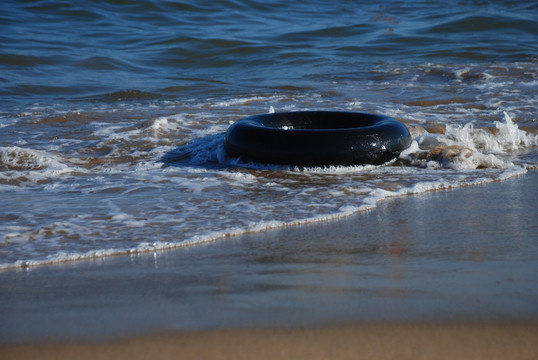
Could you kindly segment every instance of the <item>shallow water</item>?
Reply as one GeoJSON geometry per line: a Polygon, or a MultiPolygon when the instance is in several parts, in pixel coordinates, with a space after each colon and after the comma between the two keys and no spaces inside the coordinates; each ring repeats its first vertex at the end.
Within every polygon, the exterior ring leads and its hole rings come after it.
{"type": "Polygon", "coordinates": [[[433,1],[407,2],[390,1],[381,6],[363,2],[212,1],[207,3],[156,1],[64,1],[4,1],[0,22],[0,98],[0,268],[22,267],[74,259],[200,244],[241,233],[335,219],[374,207],[387,197],[491,182],[522,174],[538,165],[537,132],[538,56],[537,3],[529,1],[462,2],[456,5],[433,1]],[[227,156],[223,149],[223,134],[229,125],[242,117],[271,111],[343,110],[379,113],[398,118],[410,128],[415,143],[395,161],[385,165],[302,169],[251,163],[227,156]]]}
{"type": "Polygon", "coordinates": [[[78,341],[108,340],[141,334],[242,327],[298,327],[357,323],[506,323],[531,322],[538,317],[538,291],[535,262],[538,257],[536,210],[538,171],[530,171],[527,175],[492,184],[391,199],[383,202],[374,210],[334,222],[302,225],[285,229],[253,233],[209,244],[170,251],[99,258],[40,267],[0,272],[0,343],[73,340],[78,341]]]}

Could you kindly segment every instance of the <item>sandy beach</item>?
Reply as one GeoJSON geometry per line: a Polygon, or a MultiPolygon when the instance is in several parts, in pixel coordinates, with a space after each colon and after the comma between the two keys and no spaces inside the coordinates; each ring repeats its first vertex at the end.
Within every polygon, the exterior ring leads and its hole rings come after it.
{"type": "Polygon", "coordinates": [[[105,0],[93,1],[7,0],[2,2],[0,73],[0,360],[28,359],[538,359],[538,92],[537,1],[411,1],[211,1],[105,0]],[[228,130],[256,114],[271,119],[239,137],[252,144],[246,152],[232,149],[228,130]],[[376,167],[374,153],[389,162],[376,167]]]}
{"type": "Polygon", "coordinates": [[[0,356],[4,359],[144,359],[338,359],[475,359],[536,359],[538,355],[538,322],[528,324],[506,325],[465,324],[455,325],[367,325],[293,329],[254,329],[164,334],[110,342],[88,343],[47,344],[0,347],[0,356]]]}
{"type": "Polygon", "coordinates": [[[538,172],[531,170],[526,175],[491,184],[396,198],[381,203],[376,209],[343,220],[247,235],[197,247],[133,256],[121,256],[10,271],[0,272],[0,359],[49,358],[176,358],[221,359],[227,358],[338,359],[351,358],[398,359],[536,359],[538,352],[538,289],[536,281],[537,239],[536,214],[538,172]]]}

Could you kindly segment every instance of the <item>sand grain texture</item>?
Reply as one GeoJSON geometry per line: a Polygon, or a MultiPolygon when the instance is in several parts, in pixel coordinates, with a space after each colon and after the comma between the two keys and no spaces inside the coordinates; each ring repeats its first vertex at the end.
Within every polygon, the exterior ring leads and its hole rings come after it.
{"type": "Polygon", "coordinates": [[[359,358],[380,359],[538,359],[538,323],[504,325],[496,324],[404,325],[357,325],[293,329],[246,329],[200,332],[170,333],[133,338],[109,342],[81,343],[57,343],[12,345],[0,347],[0,359],[143,359],[232,359],[355,359],[359,358]]]}

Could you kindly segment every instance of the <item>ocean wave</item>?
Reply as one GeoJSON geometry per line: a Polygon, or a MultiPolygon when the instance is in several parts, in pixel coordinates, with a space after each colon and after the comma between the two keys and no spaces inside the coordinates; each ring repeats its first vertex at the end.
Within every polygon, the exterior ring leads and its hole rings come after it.
{"type": "Polygon", "coordinates": [[[39,95],[49,98],[87,98],[100,101],[121,101],[125,99],[147,99],[146,93],[154,94],[159,89],[189,86],[192,78],[209,79],[223,82],[223,88],[237,86],[239,82],[262,81],[269,85],[288,86],[310,74],[323,75],[337,73],[343,68],[353,69],[362,63],[383,62],[453,62],[530,61],[535,58],[536,20],[527,15],[535,9],[524,1],[520,4],[498,2],[488,5],[488,11],[473,3],[452,6],[441,2],[432,8],[431,3],[419,2],[412,6],[390,1],[382,5],[365,3],[347,6],[338,3],[316,2],[271,2],[247,1],[240,4],[234,1],[218,1],[209,5],[191,1],[175,3],[146,0],[122,6],[113,1],[87,2],[75,1],[65,5],[42,0],[27,4],[9,0],[3,15],[5,23],[3,56],[0,65],[4,85],[1,93],[10,97],[39,95]],[[111,94],[106,96],[93,98],[95,93],[111,94]],[[126,89],[140,89],[139,95],[126,89]],[[74,28],[85,30],[76,32],[68,31],[74,28]]]}
{"type": "MultiPolygon", "coordinates": [[[[285,228],[289,227],[338,220],[365,211],[375,208],[379,202],[389,198],[440,190],[452,189],[465,186],[486,184],[493,181],[503,180],[524,174],[526,170],[522,168],[512,168],[493,177],[480,177],[463,181],[447,181],[442,179],[421,181],[394,191],[378,188],[361,190],[362,200],[358,203],[353,205],[349,204],[336,207],[333,212],[283,220],[271,220],[251,221],[245,224],[229,225],[220,230],[199,231],[196,235],[179,240],[167,241],[162,239],[154,242],[143,241],[138,244],[128,247],[106,247],[82,252],[78,251],[61,251],[43,256],[35,254],[34,258],[18,259],[12,262],[0,262],[0,271],[5,270],[55,264],[72,261],[101,259],[108,256],[144,254],[206,244],[227,238],[251,233],[285,228]]],[[[71,233],[79,242],[81,237],[86,237],[88,232],[93,232],[92,227],[70,223],[58,223],[39,230],[24,229],[3,234],[0,244],[6,245],[15,242],[25,242],[32,238],[47,237],[49,242],[57,236],[65,240],[71,233]]],[[[133,216],[113,216],[112,219],[118,228],[151,226],[146,222],[137,221],[133,226],[133,216]],[[122,224],[123,219],[126,223],[122,224]]],[[[348,191],[331,191],[338,196],[344,195],[348,191]]],[[[105,229],[106,236],[113,237],[113,233],[105,229]]],[[[177,231],[181,233],[181,225],[177,231]]]]}
{"type": "Polygon", "coordinates": [[[443,134],[425,132],[418,136],[410,147],[400,155],[400,159],[407,160],[410,164],[432,168],[448,168],[456,170],[468,169],[503,168],[513,166],[512,162],[504,160],[496,155],[505,155],[511,152],[532,147],[538,145],[538,136],[534,136],[518,128],[509,115],[504,112],[505,122],[495,122],[496,131],[489,131],[475,128],[471,122],[463,126],[455,125],[447,125],[443,134]]]}
{"type": "Polygon", "coordinates": [[[4,105],[0,113],[0,206],[6,210],[0,216],[0,267],[23,266],[197,244],[250,232],[334,219],[374,207],[378,201],[391,197],[498,181],[521,174],[537,164],[536,91],[538,59],[535,54],[535,3],[506,1],[460,3],[387,1],[382,4],[315,1],[220,1],[204,3],[191,0],[172,2],[149,0],[120,2],[115,0],[56,2],[37,0],[29,2],[6,0],[2,15],[3,26],[0,77],[4,105]],[[381,166],[360,166],[301,168],[252,163],[228,156],[223,147],[223,134],[232,122],[270,109],[281,111],[320,110],[372,112],[398,118],[411,129],[414,143],[400,158],[381,166]]]}
{"type": "Polygon", "coordinates": [[[62,160],[61,157],[45,151],[23,148],[15,146],[8,147],[0,147],[0,169],[3,171],[32,171],[53,174],[63,174],[74,170],[62,160]]]}
{"type": "Polygon", "coordinates": [[[71,164],[62,157],[46,151],[19,147],[17,146],[11,146],[7,147],[0,147],[0,187],[4,186],[11,187],[31,187],[36,185],[49,183],[55,179],[63,178],[68,176],[87,173],[87,170],[71,164]]]}
{"type": "MultiPolygon", "coordinates": [[[[476,128],[471,122],[462,126],[448,124],[438,132],[429,132],[421,127],[411,129],[414,134],[413,144],[400,155],[399,159],[409,166],[416,166],[434,168],[447,168],[456,170],[469,169],[505,168],[513,166],[511,162],[499,157],[515,151],[530,148],[538,145],[538,135],[532,135],[519,128],[508,114],[504,111],[504,122],[494,121],[495,130],[476,128]]],[[[188,165],[207,166],[219,164],[223,166],[240,166],[264,169],[285,169],[290,167],[276,165],[258,164],[228,157],[223,147],[224,134],[212,134],[205,137],[198,138],[187,144],[172,150],[165,154],[161,159],[165,164],[173,166],[183,166],[188,165]]]]}
{"type": "Polygon", "coordinates": [[[163,95],[156,93],[144,91],[134,89],[132,90],[125,90],[117,91],[112,93],[108,93],[101,95],[93,95],[89,97],[79,98],[78,100],[92,101],[99,102],[124,102],[129,101],[150,100],[154,100],[158,99],[163,98],[163,95]]]}

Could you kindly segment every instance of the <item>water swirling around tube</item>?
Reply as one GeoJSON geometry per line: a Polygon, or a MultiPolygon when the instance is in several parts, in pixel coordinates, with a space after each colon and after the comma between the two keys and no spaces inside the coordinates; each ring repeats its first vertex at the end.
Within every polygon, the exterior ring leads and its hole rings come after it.
{"type": "Polygon", "coordinates": [[[202,4],[194,1],[74,1],[66,2],[6,0],[0,18],[0,94],[2,101],[0,120],[0,263],[2,269],[200,244],[247,232],[335,219],[374,207],[386,197],[499,181],[538,168],[536,101],[538,82],[536,2],[527,1],[463,2],[457,6],[439,1],[366,3],[362,2],[220,0],[202,4]],[[384,114],[404,122],[411,130],[414,145],[394,161],[381,166],[296,168],[244,162],[228,156],[223,149],[223,134],[231,123],[248,116],[268,112],[297,110],[355,111],[384,114]]]}

